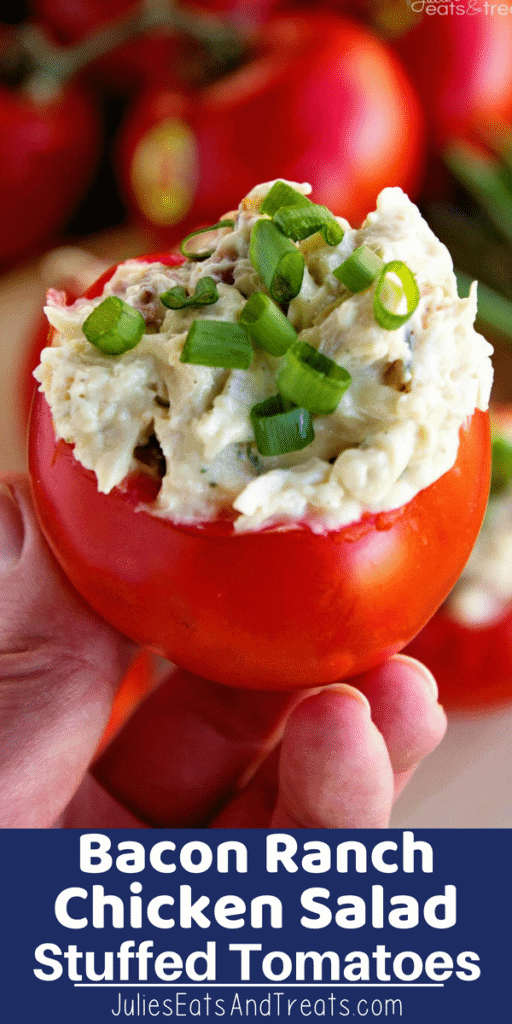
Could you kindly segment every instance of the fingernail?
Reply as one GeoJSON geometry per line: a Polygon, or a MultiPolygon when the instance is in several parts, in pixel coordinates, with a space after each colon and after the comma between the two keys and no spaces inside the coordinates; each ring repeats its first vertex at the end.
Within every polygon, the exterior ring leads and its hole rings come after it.
{"type": "Polygon", "coordinates": [[[437,683],[434,677],[430,671],[424,664],[409,656],[401,653],[402,654],[395,655],[395,659],[407,664],[417,672],[422,678],[430,692],[435,702],[437,702],[439,693],[437,683]]]}
{"type": "Polygon", "coordinates": [[[326,690],[339,693],[341,695],[349,697],[356,700],[365,707],[365,708],[371,715],[371,707],[369,702],[365,695],[356,688],[348,684],[342,683],[335,683],[323,688],[326,690]]]}
{"type": "Polygon", "coordinates": [[[14,567],[20,556],[23,544],[24,534],[23,522],[19,507],[12,491],[6,484],[0,481],[0,571],[4,572],[14,567]]]}

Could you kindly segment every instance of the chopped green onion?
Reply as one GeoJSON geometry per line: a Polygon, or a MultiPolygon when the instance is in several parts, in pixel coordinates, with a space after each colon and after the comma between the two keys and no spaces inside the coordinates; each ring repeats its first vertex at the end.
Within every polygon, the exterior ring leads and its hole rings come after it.
{"type": "Polygon", "coordinates": [[[240,313],[239,320],[246,328],[252,340],[272,355],[281,356],[297,339],[297,333],[290,322],[282,311],[266,293],[257,292],[250,297],[240,313]]]}
{"type": "Polygon", "coordinates": [[[260,206],[260,212],[272,216],[283,206],[298,206],[302,207],[310,204],[310,200],[304,195],[283,181],[276,181],[265,197],[260,206]]]}
{"type": "Polygon", "coordinates": [[[280,394],[287,400],[304,407],[314,414],[329,415],[335,411],[341,398],[351,383],[351,376],[344,368],[305,342],[297,341],[287,352],[277,377],[277,384],[280,394]]]}
{"type": "Polygon", "coordinates": [[[180,248],[181,253],[189,260],[194,261],[201,261],[212,255],[216,247],[210,249],[196,252],[187,248],[187,242],[191,239],[195,237],[208,234],[220,229],[227,227],[233,228],[235,222],[231,219],[224,219],[213,225],[196,230],[187,235],[181,243],[180,248]]]}
{"type": "Polygon", "coordinates": [[[310,412],[304,408],[287,408],[281,396],[275,395],[262,402],[255,405],[251,410],[250,416],[254,431],[257,449],[263,455],[272,456],[303,449],[314,440],[314,431],[310,412]]]}
{"type": "Polygon", "coordinates": [[[214,280],[210,277],[205,277],[198,280],[195,291],[193,295],[188,296],[183,286],[176,286],[165,292],[160,295],[160,299],[167,308],[174,309],[180,309],[189,307],[209,305],[218,301],[219,297],[218,291],[214,280]]]}
{"type": "Polygon", "coordinates": [[[490,496],[495,497],[504,492],[509,488],[512,482],[512,444],[501,436],[497,435],[492,438],[492,466],[490,496]]]}
{"type": "Polygon", "coordinates": [[[365,290],[371,285],[383,266],[383,261],[377,254],[366,245],[362,244],[339,266],[333,272],[334,276],[350,290],[355,293],[365,290]]]}
{"type": "Polygon", "coordinates": [[[390,261],[383,266],[378,277],[374,297],[374,315],[380,326],[387,330],[394,330],[401,326],[407,321],[418,306],[420,295],[418,286],[415,277],[403,261],[390,261]],[[405,297],[407,309],[405,313],[399,314],[390,309],[390,305],[396,306],[402,297],[405,297]],[[401,288],[386,276],[391,273],[397,276],[401,283],[401,288]]]}
{"type": "Polygon", "coordinates": [[[241,325],[225,321],[213,320],[202,320],[196,319],[192,325],[188,333],[180,359],[182,362],[215,367],[248,369],[252,361],[253,355],[253,348],[246,329],[241,325]]]}
{"type": "Polygon", "coordinates": [[[306,238],[317,232],[321,233],[326,243],[330,245],[336,245],[340,243],[344,234],[343,230],[327,207],[314,204],[308,201],[308,206],[282,206],[274,215],[273,220],[286,236],[296,241],[306,238]]]}
{"type": "Polygon", "coordinates": [[[83,324],[83,332],[87,340],[105,354],[114,355],[119,355],[135,347],[140,341],[146,330],[145,321],[140,312],[116,296],[110,296],[94,308],[83,324]]]}
{"type": "Polygon", "coordinates": [[[269,220],[261,219],[256,222],[251,232],[250,251],[251,262],[265,283],[273,299],[279,303],[287,303],[299,293],[302,283],[305,265],[304,257],[293,243],[283,235],[275,224],[269,220]]]}

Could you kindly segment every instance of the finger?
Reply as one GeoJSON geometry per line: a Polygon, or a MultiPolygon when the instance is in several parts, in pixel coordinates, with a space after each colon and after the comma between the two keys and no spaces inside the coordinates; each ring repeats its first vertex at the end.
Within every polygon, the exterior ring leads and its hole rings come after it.
{"type": "Polygon", "coordinates": [[[289,717],[283,736],[279,768],[279,787],[277,803],[269,827],[292,828],[380,828],[387,826],[392,805],[393,787],[393,773],[384,739],[372,721],[369,702],[352,686],[337,684],[301,702],[289,717]]]}
{"type": "Polygon", "coordinates": [[[421,760],[436,748],[443,737],[446,729],[446,715],[437,701],[438,691],[435,680],[427,668],[414,659],[404,655],[399,655],[352,681],[368,699],[371,705],[373,721],[385,739],[395,777],[395,797],[400,792],[421,760]]]}
{"type": "Polygon", "coordinates": [[[63,812],[54,824],[54,828],[84,828],[90,830],[121,828],[145,828],[144,824],[137,819],[115,801],[94,779],[88,771],[79,788],[63,812]]]}
{"type": "Polygon", "coordinates": [[[79,784],[96,747],[109,714],[113,694],[135,648],[89,609],[64,577],[48,549],[37,526],[26,481],[21,477],[9,476],[0,483],[0,679],[0,820],[4,827],[47,827],[57,818],[79,784]]]}
{"type": "Polygon", "coordinates": [[[369,704],[362,694],[349,685],[335,684],[302,700],[290,714],[285,727],[280,751],[275,750],[249,785],[212,823],[214,827],[332,828],[374,828],[387,826],[392,805],[393,787],[393,773],[384,740],[371,720],[369,704]]]}
{"type": "Polygon", "coordinates": [[[302,698],[302,694],[261,692],[231,688],[196,677],[181,669],[177,669],[146,701],[93,767],[94,776],[113,796],[139,818],[156,826],[192,827],[207,824],[218,810],[236,794],[244,783],[247,771],[253,772],[280,740],[289,709],[302,698]]]}
{"type": "MultiPolygon", "coordinates": [[[[390,766],[393,770],[395,797],[407,782],[419,761],[433,749],[442,738],[447,723],[444,712],[437,703],[437,686],[429,671],[413,659],[405,656],[399,656],[351,681],[370,702],[373,722],[385,742],[390,766]]],[[[267,827],[272,819],[272,813],[278,799],[278,757],[274,754],[265,764],[251,783],[213,822],[218,827],[267,827]]],[[[386,807],[375,791],[380,754],[372,770],[372,783],[369,793],[360,785],[369,779],[363,758],[352,778],[348,793],[342,784],[337,790],[335,777],[334,788],[338,801],[339,825],[329,827],[345,827],[348,820],[346,809],[347,800],[357,813],[357,821],[362,822],[366,814],[374,815],[376,795],[377,811],[386,807]]],[[[324,740],[330,735],[332,741],[316,748],[314,770],[305,771],[312,786],[318,785],[324,793],[333,788],[329,766],[334,758],[341,756],[346,759],[353,738],[348,731],[341,739],[347,745],[335,749],[336,729],[329,735],[327,722],[324,740]],[[322,768],[322,756],[327,767],[322,768]]],[[[325,812],[321,812],[321,802],[304,789],[301,771],[296,771],[294,787],[299,798],[312,806],[318,821],[327,820],[325,812]]],[[[366,747],[362,752],[364,759],[379,752],[379,745],[373,746],[362,736],[366,747]]],[[[303,715],[315,706],[308,700],[299,710],[303,715]]],[[[349,695],[350,687],[338,686],[338,692],[349,695]]],[[[323,691],[328,702],[336,687],[323,691]]],[[[299,736],[295,756],[302,759],[299,736]]],[[[382,817],[386,825],[390,803],[382,817]]],[[[303,810],[302,819],[307,821],[307,815],[303,810]]],[[[344,768],[351,770],[348,761],[344,768]]],[[[372,745],[376,741],[373,731],[372,745]]],[[[356,827],[369,827],[358,823],[356,827]]]]}

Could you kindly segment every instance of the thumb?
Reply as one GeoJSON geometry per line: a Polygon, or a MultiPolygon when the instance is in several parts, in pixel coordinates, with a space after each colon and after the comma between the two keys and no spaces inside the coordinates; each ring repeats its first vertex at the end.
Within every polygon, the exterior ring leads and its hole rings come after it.
{"type": "Polygon", "coordinates": [[[40,533],[32,507],[28,484],[21,476],[8,476],[0,480],[0,825],[4,827],[50,827],[67,804],[79,784],[93,755],[108,717],[114,692],[134,650],[133,645],[98,617],[77,594],[59,568],[40,533]]]}

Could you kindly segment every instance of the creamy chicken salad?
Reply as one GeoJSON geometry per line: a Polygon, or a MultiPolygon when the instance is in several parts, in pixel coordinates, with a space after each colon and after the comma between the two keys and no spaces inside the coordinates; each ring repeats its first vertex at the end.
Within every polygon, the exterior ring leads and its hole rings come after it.
{"type": "Polygon", "coordinates": [[[491,347],[475,330],[476,283],[467,298],[459,298],[450,254],[434,235],[415,206],[399,188],[385,188],[360,230],[308,202],[309,185],[271,182],[254,188],[222,227],[205,237],[212,253],[176,267],[130,260],[120,265],[97,299],[81,298],[68,307],[62,294],[49,293],[46,315],[55,332],[35,374],[51,408],[56,435],[73,445],[76,460],[96,473],[99,491],[107,493],[138,467],[162,476],[162,485],[151,511],[183,524],[212,520],[224,509],[234,509],[238,531],[305,521],[317,533],[355,522],[365,513],[397,509],[451,468],[456,460],[460,428],[477,408],[487,409],[492,380],[491,347]],[[108,307],[129,347],[115,355],[96,346],[108,307]]]}

